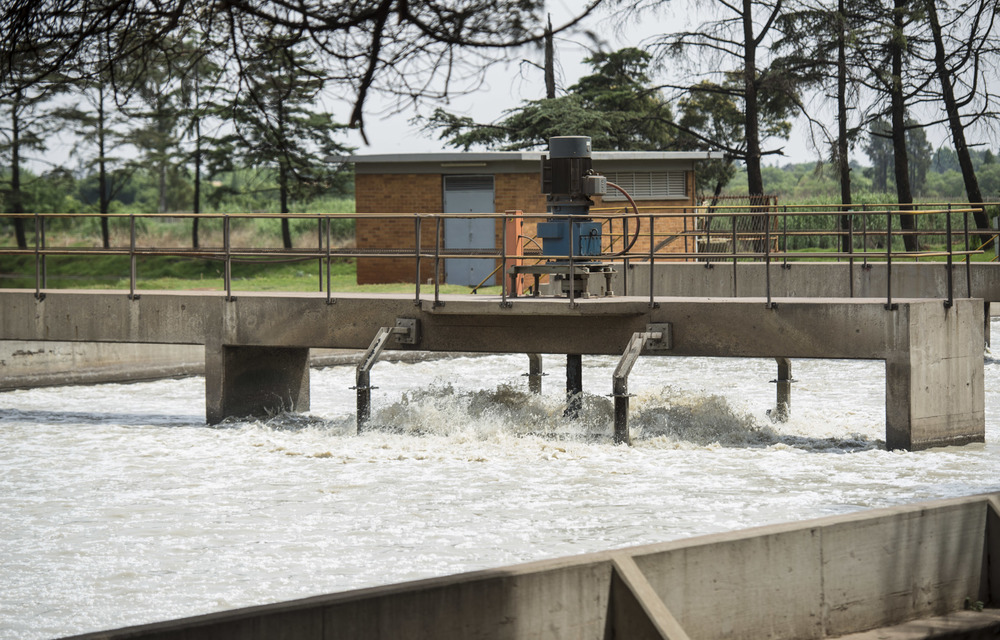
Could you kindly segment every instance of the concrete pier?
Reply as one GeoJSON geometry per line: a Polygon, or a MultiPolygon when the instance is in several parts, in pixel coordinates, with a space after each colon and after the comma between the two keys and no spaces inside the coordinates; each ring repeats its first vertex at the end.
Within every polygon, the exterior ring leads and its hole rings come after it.
{"type": "Polygon", "coordinates": [[[214,424],[232,416],[247,416],[262,417],[286,411],[304,412],[309,410],[309,348],[238,346],[207,344],[205,351],[206,416],[207,423],[214,424]]]}
{"type": "Polygon", "coordinates": [[[394,327],[401,321],[419,320],[420,337],[411,344],[390,339],[385,349],[449,352],[622,355],[633,334],[646,331],[650,324],[670,325],[672,347],[655,355],[790,358],[842,358],[873,359],[886,361],[886,443],[889,448],[916,449],[984,440],[983,300],[959,299],[950,308],[933,299],[899,299],[891,310],[879,299],[776,298],[771,308],[758,298],[660,298],[655,308],[642,298],[597,298],[570,304],[564,299],[519,298],[504,306],[498,297],[442,296],[443,305],[402,295],[343,294],[330,306],[322,293],[244,293],[232,301],[215,292],[144,292],[140,299],[131,300],[120,292],[51,291],[39,302],[29,290],[0,290],[0,339],[206,345],[206,418],[212,420],[308,406],[308,374],[303,364],[310,348],[366,349],[379,327],[394,327]]]}
{"type": "Polygon", "coordinates": [[[428,638],[437,639],[664,639],[795,640],[833,638],[868,632],[863,638],[993,638],[1000,629],[1000,494],[992,494],[903,506],[734,532],[353,591],[78,636],[78,640],[204,640],[220,638],[302,640],[428,638]],[[907,630],[920,629],[920,636],[903,635],[907,630]]]}

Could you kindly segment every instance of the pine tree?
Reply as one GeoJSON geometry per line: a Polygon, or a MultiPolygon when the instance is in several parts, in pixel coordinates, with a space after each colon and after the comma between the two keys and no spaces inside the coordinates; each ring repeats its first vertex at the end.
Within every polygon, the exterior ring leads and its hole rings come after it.
{"type": "Polygon", "coordinates": [[[673,147],[672,111],[657,89],[652,86],[648,71],[651,55],[637,48],[626,48],[615,52],[595,54],[583,60],[594,71],[568,88],[566,94],[560,97],[526,101],[519,107],[508,111],[498,122],[485,124],[438,109],[428,121],[425,128],[438,131],[440,137],[453,146],[468,149],[475,146],[508,150],[544,148],[552,136],[585,135],[591,137],[594,149],[611,150],[658,150],[673,147]]]}
{"type": "Polygon", "coordinates": [[[180,105],[180,125],[183,137],[189,145],[182,159],[190,164],[193,178],[192,213],[196,215],[192,220],[192,248],[199,249],[199,219],[202,203],[202,176],[207,165],[212,164],[212,154],[217,151],[222,142],[221,138],[210,133],[218,130],[223,110],[217,99],[222,90],[221,84],[223,69],[215,62],[210,54],[211,49],[204,45],[205,39],[200,35],[196,41],[186,41],[177,49],[184,62],[181,72],[178,96],[180,105]]]}
{"type": "Polygon", "coordinates": [[[136,168],[123,157],[115,153],[125,141],[125,120],[118,109],[106,78],[78,82],[71,90],[83,100],[72,106],[59,108],[53,114],[58,120],[66,124],[78,137],[73,153],[82,159],[82,167],[90,171],[97,170],[98,188],[98,210],[101,215],[100,224],[103,248],[110,248],[110,236],[108,216],[111,204],[136,168]]]}
{"type": "MultiPolygon", "coordinates": [[[[683,92],[720,92],[733,98],[739,105],[743,118],[744,135],[737,157],[746,163],[749,193],[751,197],[763,195],[762,160],[764,155],[781,153],[780,149],[765,150],[763,146],[769,133],[761,127],[765,110],[773,115],[790,116],[798,105],[798,87],[796,77],[773,63],[776,58],[771,55],[770,46],[780,35],[777,29],[779,19],[785,10],[783,0],[744,0],[733,3],[721,0],[703,0],[696,5],[712,18],[701,23],[694,30],[666,34],[656,39],[653,46],[664,55],[688,64],[696,82],[674,87],[683,92]]],[[[664,2],[649,2],[655,6],[664,2]]]]}
{"type": "MultiPolygon", "coordinates": [[[[25,195],[22,182],[23,174],[23,163],[28,153],[45,151],[47,144],[47,138],[55,127],[49,115],[52,106],[51,99],[65,88],[60,80],[49,77],[32,84],[24,84],[17,82],[0,83],[0,112],[3,116],[0,120],[0,155],[9,173],[0,192],[4,202],[4,212],[12,214],[25,214],[25,195]]],[[[39,60],[31,52],[19,55],[17,63],[17,74],[30,76],[34,73],[39,60]]],[[[27,248],[27,240],[25,218],[13,217],[12,224],[18,248],[27,248]]]]}
{"type": "Polygon", "coordinates": [[[180,83],[181,69],[173,43],[166,43],[157,56],[140,67],[133,69],[132,94],[126,112],[132,122],[137,123],[127,134],[126,141],[139,151],[139,163],[154,175],[157,183],[157,212],[166,213],[172,206],[168,199],[168,191],[171,180],[182,158],[180,121],[182,113],[180,101],[180,83]]]}
{"type": "MultiPolygon", "coordinates": [[[[258,43],[257,48],[263,54],[244,63],[250,72],[249,82],[232,106],[231,117],[236,132],[231,145],[237,160],[247,167],[272,170],[276,173],[281,214],[290,213],[290,200],[308,198],[319,193],[344,190],[344,174],[339,164],[330,161],[330,157],[349,151],[334,138],[344,127],[335,123],[331,114],[312,110],[325,84],[324,75],[298,39],[274,38],[258,43]]],[[[292,240],[288,218],[282,218],[281,225],[283,247],[292,248],[292,240]]]]}

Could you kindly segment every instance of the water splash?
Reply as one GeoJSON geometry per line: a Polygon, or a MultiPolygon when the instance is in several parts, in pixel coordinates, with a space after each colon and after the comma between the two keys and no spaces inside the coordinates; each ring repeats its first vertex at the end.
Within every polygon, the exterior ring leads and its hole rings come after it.
{"type": "MultiPolygon", "coordinates": [[[[532,394],[511,384],[502,384],[492,389],[462,390],[449,383],[438,382],[421,389],[406,391],[395,401],[375,409],[366,431],[414,437],[440,437],[455,441],[499,441],[511,438],[539,438],[543,441],[569,441],[599,444],[610,443],[613,435],[613,401],[608,397],[584,393],[578,418],[564,416],[565,403],[560,396],[532,394]]],[[[638,447],[665,448],[755,448],[780,446],[809,451],[838,452],[862,451],[881,447],[881,442],[860,433],[832,436],[807,431],[816,422],[808,419],[805,432],[797,432],[803,425],[794,421],[780,427],[734,406],[725,397],[683,391],[667,386],[657,391],[644,393],[633,398],[630,409],[630,427],[634,444],[638,447]]],[[[354,435],[356,429],[353,414],[324,419],[319,416],[281,413],[257,424],[264,429],[292,432],[307,430],[320,431],[330,436],[354,435]]]]}

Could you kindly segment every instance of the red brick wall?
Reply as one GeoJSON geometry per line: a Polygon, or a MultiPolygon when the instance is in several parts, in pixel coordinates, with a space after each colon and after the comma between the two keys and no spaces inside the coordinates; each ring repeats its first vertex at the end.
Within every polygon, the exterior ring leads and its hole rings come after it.
{"type": "MultiPolygon", "coordinates": [[[[433,174],[357,174],[355,178],[356,221],[356,246],[360,249],[414,249],[416,232],[413,219],[366,218],[363,214],[388,213],[403,214],[426,213],[439,213],[443,208],[442,176],[433,174]]],[[[416,268],[414,257],[400,258],[358,258],[357,279],[358,284],[413,282],[416,268]]],[[[421,246],[427,251],[434,251],[434,221],[424,220],[421,227],[421,246]]],[[[433,277],[433,260],[423,259],[421,266],[421,278],[424,282],[433,277]]]]}
{"type": "MultiPolygon", "coordinates": [[[[672,214],[668,217],[657,217],[653,218],[654,230],[653,245],[658,246],[670,237],[694,229],[693,201],[673,200],[636,200],[640,215],[653,213],[672,214]]],[[[602,213],[614,214],[633,213],[630,203],[617,200],[605,204],[598,196],[595,200],[595,211],[592,216],[598,220],[602,213]]],[[[639,235],[629,253],[648,253],[650,245],[649,228],[650,218],[640,218],[639,235]]],[[[694,239],[687,239],[687,246],[684,238],[677,238],[656,251],[658,257],[663,253],[680,253],[694,251],[694,239]]],[[[622,224],[620,220],[614,220],[611,227],[614,238],[613,252],[623,249],[622,238],[622,224]]],[[[636,231],[635,223],[630,220],[628,230],[630,240],[636,231]]],[[[607,237],[608,224],[605,223],[604,232],[607,237]]],[[[604,248],[608,249],[608,240],[604,241],[604,248]]],[[[694,193],[691,188],[688,193],[694,193]]]]}
{"type": "MultiPolygon", "coordinates": [[[[443,208],[442,176],[438,174],[356,174],[357,245],[359,249],[413,249],[416,234],[413,220],[366,219],[364,214],[385,213],[408,214],[441,212],[443,208]]],[[[495,174],[495,212],[521,209],[525,214],[545,212],[545,196],[540,193],[540,179],[536,173],[495,174]]],[[[413,257],[400,258],[358,258],[357,279],[359,284],[398,282],[414,282],[415,264],[413,257]]],[[[693,228],[693,217],[656,219],[653,244],[658,244],[668,237],[693,228]]],[[[435,225],[432,220],[424,220],[421,231],[421,244],[426,252],[434,252],[435,225]]],[[[660,201],[636,201],[642,212],[655,212],[661,207],[675,207],[693,203],[675,200],[660,201]]],[[[641,222],[641,232],[631,252],[649,252],[648,219],[641,222]]],[[[659,252],[679,252],[694,250],[691,242],[686,248],[683,240],[675,240],[659,252]]],[[[433,260],[425,258],[421,265],[421,277],[424,282],[433,277],[433,260]]],[[[528,218],[524,226],[524,235],[534,237],[536,224],[543,218],[528,218]]],[[[627,203],[616,201],[604,205],[597,196],[595,202],[597,208],[613,207],[624,213],[627,203]]],[[[615,241],[615,251],[622,249],[621,222],[615,221],[611,232],[619,237],[615,241]]],[[[502,244],[502,226],[499,219],[495,228],[497,248],[502,244]]],[[[688,172],[688,192],[694,194],[694,173],[688,172]]],[[[630,223],[630,237],[635,231],[635,225],[630,223]]]]}

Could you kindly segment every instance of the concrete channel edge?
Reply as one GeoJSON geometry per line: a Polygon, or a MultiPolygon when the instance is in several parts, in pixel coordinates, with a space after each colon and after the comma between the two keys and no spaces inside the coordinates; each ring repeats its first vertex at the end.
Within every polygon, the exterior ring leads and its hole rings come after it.
{"type": "Polygon", "coordinates": [[[76,636],[77,640],[153,639],[157,640],[246,639],[328,640],[344,638],[595,638],[652,638],[676,640],[690,638],[829,638],[882,630],[865,638],[907,638],[917,628],[928,637],[966,638],[999,637],[1000,629],[1000,492],[879,509],[617,550],[357,590],[76,636]]]}

